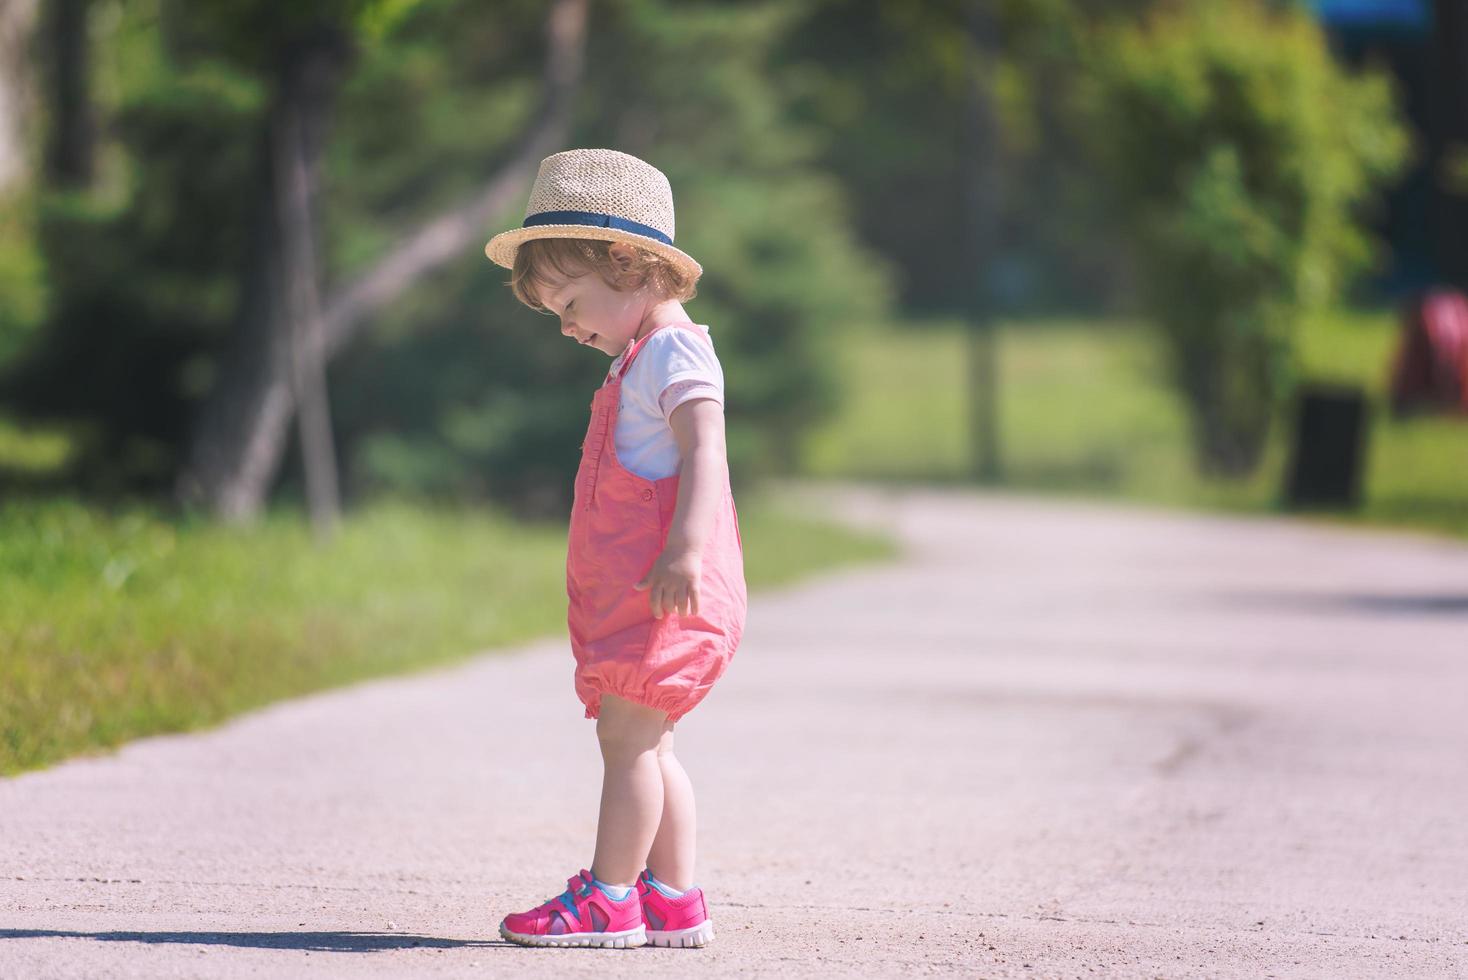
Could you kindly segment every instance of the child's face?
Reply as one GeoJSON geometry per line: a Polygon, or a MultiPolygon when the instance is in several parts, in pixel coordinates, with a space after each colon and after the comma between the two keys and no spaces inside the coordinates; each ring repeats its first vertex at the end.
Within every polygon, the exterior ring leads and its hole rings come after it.
{"type": "Polygon", "coordinates": [[[539,298],[542,304],[560,316],[562,334],[614,357],[622,353],[640,328],[646,308],[646,296],[642,290],[617,291],[608,286],[599,274],[589,269],[574,278],[555,277],[541,287],[539,298]]]}

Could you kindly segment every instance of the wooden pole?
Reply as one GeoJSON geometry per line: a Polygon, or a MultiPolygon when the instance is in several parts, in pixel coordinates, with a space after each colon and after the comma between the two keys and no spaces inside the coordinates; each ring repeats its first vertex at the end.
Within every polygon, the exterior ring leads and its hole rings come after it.
{"type": "Polygon", "coordinates": [[[994,484],[1002,479],[998,418],[997,341],[987,266],[995,257],[1000,200],[998,134],[990,95],[992,63],[998,52],[998,27],[988,0],[970,0],[965,11],[969,50],[962,105],[960,164],[964,194],[964,273],[968,278],[967,288],[969,426],[972,438],[971,474],[979,483],[994,484]]]}

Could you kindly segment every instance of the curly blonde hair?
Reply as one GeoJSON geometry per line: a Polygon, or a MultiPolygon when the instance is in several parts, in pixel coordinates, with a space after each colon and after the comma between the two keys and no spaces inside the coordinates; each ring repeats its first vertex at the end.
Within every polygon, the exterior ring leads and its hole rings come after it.
{"type": "Polygon", "coordinates": [[[541,301],[540,289],[548,285],[547,272],[553,268],[562,278],[575,278],[594,270],[610,288],[620,292],[648,285],[660,299],[690,300],[697,294],[696,279],[655,253],[632,244],[622,242],[636,253],[633,268],[621,275],[609,255],[610,241],[574,238],[536,238],[523,242],[517,249],[509,284],[515,297],[526,306],[543,313],[552,313],[541,301]]]}

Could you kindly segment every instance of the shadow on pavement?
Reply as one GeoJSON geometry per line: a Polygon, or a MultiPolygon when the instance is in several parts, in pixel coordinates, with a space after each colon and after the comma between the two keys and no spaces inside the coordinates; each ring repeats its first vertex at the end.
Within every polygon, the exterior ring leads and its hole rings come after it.
{"type": "Polygon", "coordinates": [[[1420,594],[1322,593],[1246,592],[1233,591],[1215,594],[1224,603],[1237,605],[1322,611],[1327,612],[1353,611],[1377,614],[1468,616],[1468,594],[1420,594]]]}
{"type": "Polygon", "coordinates": [[[339,952],[371,952],[419,947],[448,948],[487,946],[514,946],[502,940],[462,940],[394,933],[356,932],[164,932],[108,931],[96,932],[30,929],[0,929],[0,939],[63,938],[88,938],[97,940],[151,943],[174,943],[339,952]]]}

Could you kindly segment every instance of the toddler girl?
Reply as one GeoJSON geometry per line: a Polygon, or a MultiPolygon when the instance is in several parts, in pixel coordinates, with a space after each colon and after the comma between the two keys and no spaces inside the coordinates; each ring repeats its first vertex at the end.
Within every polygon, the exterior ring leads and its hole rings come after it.
{"type": "Polygon", "coordinates": [[[496,236],[485,247],[490,260],[514,271],[509,285],[525,305],[560,317],[562,334],[615,358],[594,398],[574,487],[567,556],[568,627],[575,660],[574,688],[597,732],[605,768],[593,862],[568,880],[566,892],[528,911],[505,916],[499,933],[512,942],[545,946],[703,946],[714,937],[703,894],[693,883],[695,812],[690,780],[673,753],[674,725],[703,699],[726,668],[742,636],[747,604],[740,537],[725,453],[722,372],[706,327],[688,320],[680,301],[691,298],[702,267],[673,244],[673,201],[666,176],[637,157],[604,148],[555,153],[541,161],[522,227],[496,236]]]}

